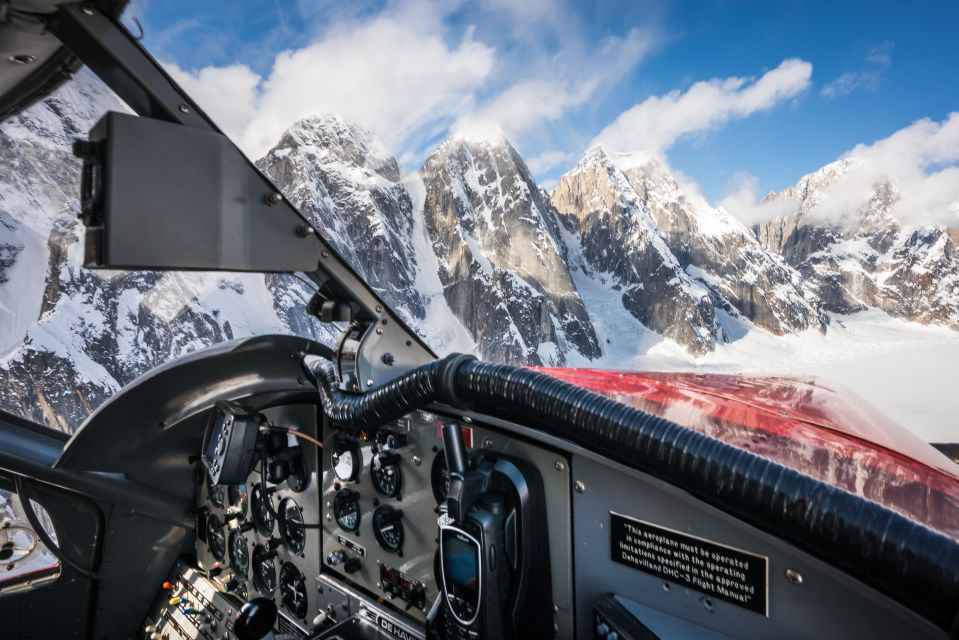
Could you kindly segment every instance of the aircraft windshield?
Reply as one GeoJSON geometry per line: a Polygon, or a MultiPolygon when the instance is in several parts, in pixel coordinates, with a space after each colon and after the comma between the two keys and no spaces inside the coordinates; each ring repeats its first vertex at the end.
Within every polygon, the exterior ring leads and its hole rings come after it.
{"type": "MultiPolygon", "coordinates": [[[[191,5],[190,15],[136,2],[124,22],[145,32],[143,43],[219,125],[436,353],[473,352],[483,359],[536,366],[815,377],[853,391],[929,442],[954,441],[959,399],[951,389],[959,373],[959,167],[957,88],[918,89],[893,62],[917,36],[902,32],[895,41],[861,30],[788,52],[753,42],[756,32],[782,43],[790,10],[768,8],[760,26],[736,19],[741,10],[676,9],[496,2],[443,6],[417,2],[314,7],[284,2],[254,11],[242,1],[227,8],[191,5]],[[916,100],[893,114],[886,102],[911,91],[916,100]]],[[[105,112],[127,108],[97,79],[86,72],[0,129],[0,408],[70,433],[105,400],[137,376],[178,356],[226,340],[268,333],[291,333],[332,344],[338,332],[304,313],[313,286],[299,277],[254,274],[88,271],[81,267],[83,228],[77,217],[79,163],[69,149],[105,112]]],[[[958,63],[950,34],[935,27],[921,38],[953,52],[935,59],[945,72],[958,63]]],[[[836,23],[849,8],[808,9],[824,23],[836,23]]],[[[914,20],[905,9],[885,7],[889,25],[914,20]]]]}

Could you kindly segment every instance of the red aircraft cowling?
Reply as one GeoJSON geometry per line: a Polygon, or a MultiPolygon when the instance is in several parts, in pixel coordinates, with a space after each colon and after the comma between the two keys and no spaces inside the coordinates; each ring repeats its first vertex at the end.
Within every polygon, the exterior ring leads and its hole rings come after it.
{"type": "Polygon", "coordinates": [[[541,372],[700,432],[882,505],[959,541],[959,467],[936,449],[853,394],[835,388],[814,378],[768,377],[684,373],[624,372],[585,369],[537,368],[541,372]]]}

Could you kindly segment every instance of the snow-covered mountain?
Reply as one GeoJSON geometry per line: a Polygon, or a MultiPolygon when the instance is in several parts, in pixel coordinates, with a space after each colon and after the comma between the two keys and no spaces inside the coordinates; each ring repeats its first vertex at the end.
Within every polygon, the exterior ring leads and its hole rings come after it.
{"type": "Polygon", "coordinates": [[[587,312],[569,273],[565,248],[559,236],[555,212],[516,150],[506,140],[477,141],[458,135],[445,142],[426,159],[421,174],[425,189],[424,216],[432,247],[439,260],[439,274],[447,303],[469,332],[486,358],[514,363],[562,365],[572,353],[586,359],[596,359],[602,354],[587,312]]]}
{"type": "Polygon", "coordinates": [[[624,308],[645,326],[680,343],[693,353],[702,354],[741,331],[742,319],[778,335],[814,328],[825,328],[826,320],[819,308],[819,300],[803,285],[801,277],[780,258],[763,249],[753,233],[727,212],[686,196],[668,170],[654,159],[613,153],[599,145],[592,147],[574,169],[563,176],[551,195],[577,258],[573,265],[586,276],[620,292],[624,308]]]}
{"type": "MultiPolygon", "coordinates": [[[[842,162],[823,169],[771,200],[792,210],[752,230],[681,186],[662,163],[636,155],[615,154],[597,145],[548,193],[537,186],[520,154],[508,141],[455,135],[430,154],[419,172],[403,176],[397,162],[371,134],[334,116],[319,116],[296,122],[258,164],[340,252],[437,352],[470,351],[485,359],[522,364],[612,366],[663,341],[674,351],[701,355],[746,335],[828,334],[828,315],[877,306],[895,316],[959,328],[957,233],[936,227],[902,228],[889,213],[897,193],[893,183],[879,184],[852,226],[825,225],[812,215],[814,205],[846,169],[842,162]]],[[[289,332],[330,342],[335,331],[308,317],[304,308],[310,292],[299,279],[277,275],[90,271],[81,268],[82,226],[76,216],[80,164],[69,151],[73,138],[82,137],[105,111],[125,108],[91,76],[84,75],[0,128],[0,159],[7,170],[0,185],[0,408],[70,431],[103,400],[139,374],[178,355],[226,339],[268,332],[289,332]]]]}
{"type": "Polygon", "coordinates": [[[758,237],[769,250],[779,253],[796,269],[817,293],[826,309],[838,313],[849,313],[873,307],[881,309],[892,316],[927,324],[937,324],[959,329],[959,230],[932,225],[903,226],[892,211],[902,195],[893,177],[879,180],[852,205],[825,217],[819,208],[833,203],[829,199],[841,197],[845,203],[865,160],[844,158],[800,179],[796,186],[767,196],[763,203],[773,205],[784,213],[755,227],[758,237]]]}

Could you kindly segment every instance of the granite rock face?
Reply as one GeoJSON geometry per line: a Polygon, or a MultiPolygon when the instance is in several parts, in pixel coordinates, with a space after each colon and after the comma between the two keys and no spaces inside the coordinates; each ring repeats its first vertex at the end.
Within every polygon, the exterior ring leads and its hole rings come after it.
{"type": "Polygon", "coordinates": [[[508,141],[476,141],[456,136],[446,142],[427,158],[420,173],[425,189],[424,216],[432,247],[438,257],[446,301],[474,338],[482,354],[490,359],[516,363],[563,365],[567,354],[574,352],[587,359],[599,358],[601,351],[586,310],[571,277],[554,209],[533,180],[525,163],[508,141]]]}

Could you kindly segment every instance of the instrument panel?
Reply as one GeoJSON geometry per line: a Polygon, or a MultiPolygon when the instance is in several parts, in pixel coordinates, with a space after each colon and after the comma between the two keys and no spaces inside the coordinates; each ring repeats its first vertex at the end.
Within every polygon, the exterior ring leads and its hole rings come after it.
{"type": "MultiPolygon", "coordinates": [[[[316,584],[320,572],[318,478],[318,455],[316,447],[290,436],[281,462],[297,461],[292,467],[299,469],[281,482],[271,482],[262,475],[267,466],[258,464],[243,483],[224,485],[213,484],[206,473],[197,495],[197,558],[199,566],[227,593],[242,601],[263,596],[274,601],[279,609],[281,624],[293,637],[307,637],[326,615],[320,615],[323,607],[316,584]]],[[[314,435],[319,431],[317,410],[314,405],[297,405],[268,409],[263,412],[271,424],[314,435]]]]}

